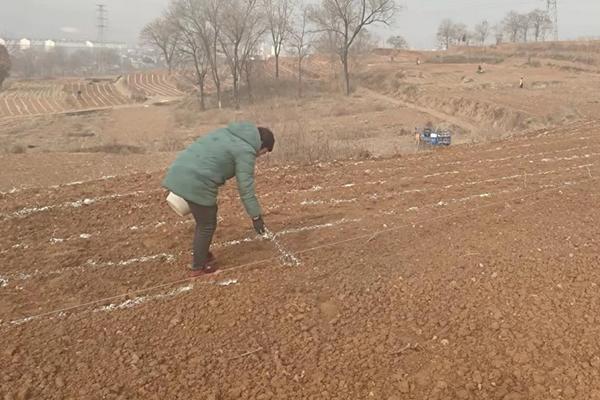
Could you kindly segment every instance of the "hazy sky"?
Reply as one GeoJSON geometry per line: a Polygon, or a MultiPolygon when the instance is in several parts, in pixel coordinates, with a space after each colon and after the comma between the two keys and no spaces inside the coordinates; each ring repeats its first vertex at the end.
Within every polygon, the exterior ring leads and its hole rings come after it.
{"type": "MultiPolygon", "coordinates": [[[[135,44],[139,32],[143,25],[161,12],[170,0],[0,0],[0,37],[27,37],[43,39],[49,38],[96,39],[96,4],[101,2],[107,5],[109,22],[107,39],[135,44]]],[[[471,26],[483,19],[487,19],[493,24],[501,20],[504,14],[512,9],[522,12],[545,7],[546,0],[399,0],[405,6],[395,25],[389,30],[377,29],[377,33],[384,38],[393,33],[403,34],[412,46],[420,48],[431,48],[435,46],[435,32],[440,21],[446,17],[471,26]]],[[[600,37],[600,0],[572,0],[565,2],[559,0],[559,23],[561,40],[588,36],[600,37]]]]}

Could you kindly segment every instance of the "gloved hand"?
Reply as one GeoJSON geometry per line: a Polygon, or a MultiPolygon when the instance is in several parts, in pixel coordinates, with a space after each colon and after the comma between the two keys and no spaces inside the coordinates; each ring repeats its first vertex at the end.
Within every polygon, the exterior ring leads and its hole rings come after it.
{"type": "Polygon", "coordinates": [[[252,220],[255,231],[260,235],[264,235],[266,231],[264,222],[261,215],[257,217],[254,217],[252,220]]]}

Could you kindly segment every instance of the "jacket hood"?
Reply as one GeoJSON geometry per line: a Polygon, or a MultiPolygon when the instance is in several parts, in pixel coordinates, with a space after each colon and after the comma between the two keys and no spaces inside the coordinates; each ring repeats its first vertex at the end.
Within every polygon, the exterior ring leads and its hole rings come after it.
{"type": "Polygon", "coordinates": [[[238,123],[232,123],[228,125],[227,129],[235,136],[246,142],[254,148],[257,153],[260,150],[261,144],[260,136],[259,132],[257,128],[253,123],[245,122],[240,122],[238,123]]]}

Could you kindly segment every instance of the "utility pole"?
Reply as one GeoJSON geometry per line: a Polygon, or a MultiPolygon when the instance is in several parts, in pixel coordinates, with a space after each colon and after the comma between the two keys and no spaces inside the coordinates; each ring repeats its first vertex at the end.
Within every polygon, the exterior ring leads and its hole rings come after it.
{"type": "Polygon", "coordinates": [[[96,4],[97,18],[97,47],[96,51],[97,61],[97,66],[98,72],[103,72],[104,68],[104,63],[103,56],[105,45],[105,36],[108,25],[107,10],[107,6],[104,4],[96,4]]]}
{"type": "Polygon", "coordinates": [[[558,41],[559,40],[558,31],[558,15],[557,0],[547,0],[547,11],[553,20],[553,31],[554,41],[558,41]]]}

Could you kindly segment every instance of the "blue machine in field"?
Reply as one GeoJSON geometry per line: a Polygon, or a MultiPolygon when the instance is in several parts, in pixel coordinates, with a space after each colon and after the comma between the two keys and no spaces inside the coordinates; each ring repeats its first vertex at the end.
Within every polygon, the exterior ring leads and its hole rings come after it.
{"type": "Polygon", "coordinates": [[[440,146],[447,146],[451,145],[451,132],[448,130],[437,129],[429,128],[425,128],[420,132],[419,137],[419,145],[440,146]]]}

